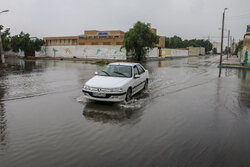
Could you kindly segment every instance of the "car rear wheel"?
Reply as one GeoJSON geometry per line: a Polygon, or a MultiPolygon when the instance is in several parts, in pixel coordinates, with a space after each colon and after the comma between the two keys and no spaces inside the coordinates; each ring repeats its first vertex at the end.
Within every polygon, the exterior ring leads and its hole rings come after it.
{"type": "Polygon", "coordinates": [[[131,88],[128,88],[126,95],[125,101],[127,102],[131,100],[132,98],[132,92],[131,88]]]}

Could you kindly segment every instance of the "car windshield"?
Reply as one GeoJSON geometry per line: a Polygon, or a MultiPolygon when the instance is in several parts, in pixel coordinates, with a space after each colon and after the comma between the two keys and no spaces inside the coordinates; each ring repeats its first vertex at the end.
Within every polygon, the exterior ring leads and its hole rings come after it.
{"type": "Polygon", "coordinates": [[[103,76],[118,77],[124,77],[128,78],[132,77],[132,68],[131,66],[121,65],[108,65],[104,67],[102,71],[98,73],[98,75],[103,76]]]}

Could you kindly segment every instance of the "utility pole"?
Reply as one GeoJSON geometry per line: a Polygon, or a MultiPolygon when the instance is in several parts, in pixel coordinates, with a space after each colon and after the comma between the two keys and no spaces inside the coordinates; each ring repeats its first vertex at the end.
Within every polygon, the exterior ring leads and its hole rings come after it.
{"type": "Polygon", "coordinates": [[[234,39],[233,37],[232,48],[232,54],[233,52],[232,56],[234,53],[234,48],[235,50],[234,46],[235,44],[234,43],[234,39]]]}
{"type": "Polygon", "coordinates": [[[232,36],[230,36],[230,53],[229,57],[233,56],[232,55],[232,36]]]}
{"type": "Polygon", "coordinates": [[[228,30],[228,40],[227,53],[227,59],[228,61],[229,53],[229,47],[230,35],[230,30],[228,30]]]}
{"type": "MultiPolygon", "coordinates": [[[[0,64],[4,64],[5,62],[4,56],[4,52],[2,44],[1,29],[0,31],[0,55],[1,57],[0,64]]],[[[0,14],[6,12],[10,11],[8,10],[3,10],[5,11],[1,11],[0,14]]]]}
{"type": "Polygon", "coordinates": [[[224,10],[222,20],[222,26],[221,41],[221,50],[220,61],[220,65],[219,78],[221,75],[221,67],[222,63],[223,49],[223,45],[224,31],[224,22],[225,12],[227,9],[228,8],[224,8],[224,10]]]}
{"type": "MultiPolygon", "coordinates": [[[[210,33],[208,36],[208,40],[210,43],[210,33]]],[[[207,47],[208,49],[209,47],[209,42],[207,47]]],[[[205,54],[206,54],[206,53],[205,52],[205,54]]],[[[212,53],[211,52],[211,54],[212,54],[212,53]]]]}

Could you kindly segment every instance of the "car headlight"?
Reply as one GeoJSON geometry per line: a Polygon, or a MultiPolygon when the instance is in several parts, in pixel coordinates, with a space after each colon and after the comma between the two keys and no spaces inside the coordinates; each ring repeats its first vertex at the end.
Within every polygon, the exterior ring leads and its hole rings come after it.
{"type": "Polygon", "coordinates": [[[91,89],[92,88],[86,85],[84,85],[83,89],[88,90],[89,90],[91,89]]]}
{"type": "Polygon", "coordinates": [[[112,87],[111,92],[123,92],[123,89],[121,88],[113,88],[112,87]]]}

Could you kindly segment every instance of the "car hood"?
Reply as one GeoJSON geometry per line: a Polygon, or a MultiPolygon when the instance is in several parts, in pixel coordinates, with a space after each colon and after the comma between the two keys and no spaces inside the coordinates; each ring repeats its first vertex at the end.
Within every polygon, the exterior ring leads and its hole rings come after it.
{"type": "Polygon", "coordinates": [[[91,87],[106,88],[117,88],[122,87],[129,82],[132,78],[113,77],[103,76],[95,76],[89,80],[84,84],[91,87]]]}

